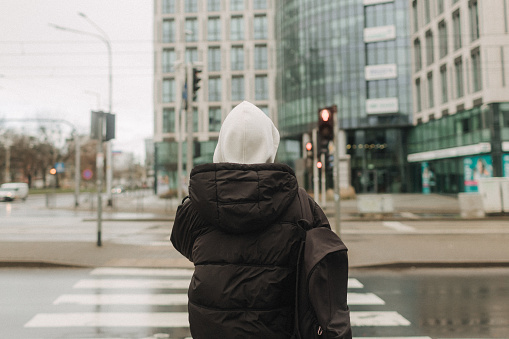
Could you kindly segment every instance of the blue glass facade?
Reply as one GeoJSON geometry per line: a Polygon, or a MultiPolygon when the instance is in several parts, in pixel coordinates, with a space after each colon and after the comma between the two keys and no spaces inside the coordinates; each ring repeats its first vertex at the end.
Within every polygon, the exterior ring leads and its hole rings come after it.
{"type": "Polygon", "coordinates": [[[347,0],[328,2],[313,0],[287,0],[278,2],[276,10],[278,79],[277,88],[279,127],[283,140],[283,146],[279,153],[279,160],[291,164],[295,156],[294,152],[285,152],[293,143],[302,141],[302,134],[309,133],[316,127],[318,108],[337,104],[340,127],[345,130],[347,139],[347,153],[351,155],[351,182],[357,192],[396,192],[405,191],[408,183],[408,176],[406,172],[406,132],[412,121],[411,76],[408,8],[409,2],[405,0],[397,0],[365,6],[363,0],[347,0]]]}

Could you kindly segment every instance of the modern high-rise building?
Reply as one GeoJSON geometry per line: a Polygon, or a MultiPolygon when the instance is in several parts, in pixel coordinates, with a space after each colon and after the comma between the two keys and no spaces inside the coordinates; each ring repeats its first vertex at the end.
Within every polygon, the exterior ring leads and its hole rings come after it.
{"type": "MultiPolygon", "coordinates": [[[[278,159],[290,164],[302,155],[302,136],[309,133],[317,125],[319,108],[337,105],[340,128],[344,131],[346,153],[350,155],[350,171],[341,175],[349,175],[351,184],[358,193],[375,192],[405,192],[409,184],[406,162],[406,136],[412,122],[412,106],[410,54],[410,25],[408,0],[353,0],[331,1],[307,0],[277,1],[276,12],[278,81],[277,86],[279,128],[284,139],[278,153],[278,159]]],[[[330,167],[327,186],[332,187],[330,167]]]]}
{"type": "Polygon", "coordinates": [[[222,122],[232,108],[244,100],[248,100],[259,107],[277,124],[277,113],[275,81],[276,71],[274,25],[274,0],[154,0],[154,63],[154,119],[155,165],[157,186],[160,192],[185,184],[187,151],[186,137],[182,135],[182,144],[184,169],[182,178],[178,178],[178,128],[186,124],[182,96],[185,80],[185,67],[197,67],[203,71],[198,75],[201,79],[197,100],[191,103],[193,112],[193,165],[211,162],[222,122]]]}
{"type": "Polygon", "coordinates": [[[412,74],[412,88],[414,96],[414,122],[417,126],[410,132],[408,160],[414,180],[413,190],[427,192],[475,192],[478,188],[478,177],[509,177],[509,0],[408,0],[411,6],[412,74]]]}

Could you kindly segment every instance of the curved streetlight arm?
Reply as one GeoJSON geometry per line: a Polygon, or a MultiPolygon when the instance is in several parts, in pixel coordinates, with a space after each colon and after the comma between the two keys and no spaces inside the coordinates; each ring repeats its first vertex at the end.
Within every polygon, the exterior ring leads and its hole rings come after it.
{"type": "Polygon", "coordinates": [[[109,46],[109,40],[106,39],[106,38],[99,34],[83,31],[75,29],[57,25],[52,23],[49,23],[48,25],[56,29],[62,30],[84,35],[92,36],[100,39],[104,42],[109,46]]]}

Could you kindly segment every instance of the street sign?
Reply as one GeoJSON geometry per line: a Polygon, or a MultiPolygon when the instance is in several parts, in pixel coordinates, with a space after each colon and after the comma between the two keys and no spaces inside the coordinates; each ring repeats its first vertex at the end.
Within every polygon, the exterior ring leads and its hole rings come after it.
{"type": "Polygon", "coordinates": [[[63,162],[57,162],[55,165],[56,173],[64,173],[65,171],[65,167],[63,162]]]}
{"type": "Polygon", "coordinates": [[[86,170],[83,170],[82,175],[83,179],[86,180],[90,180],[92,178],[93,174],[92,170],[88,169],[84,169],[86,170]]]}

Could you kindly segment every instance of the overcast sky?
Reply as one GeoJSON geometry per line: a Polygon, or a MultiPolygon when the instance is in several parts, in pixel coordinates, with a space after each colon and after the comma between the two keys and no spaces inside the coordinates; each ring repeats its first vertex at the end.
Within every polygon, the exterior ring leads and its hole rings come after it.
{"type": "MultiPolygon", "coordinates": [[[[144,158],[144,139],[153,136],[153,0],[0,0],[0,119],[37,118],[65,119],[76,126],[81,134],[88,134],[90,129],[90,111],[98,109],[108,111],[108,56],[106,44],[97,38],[55,29],[49,23],[92,33],[99,32],[77,12],[82,12],[106,32],[111,42],[113,63],[113,111],[116,115],[116,138],[113,142],[113,150],[134,152],[139,160],[144,158]]],[[[7,123],[8,128],[14,123],[7,123]]]]}

